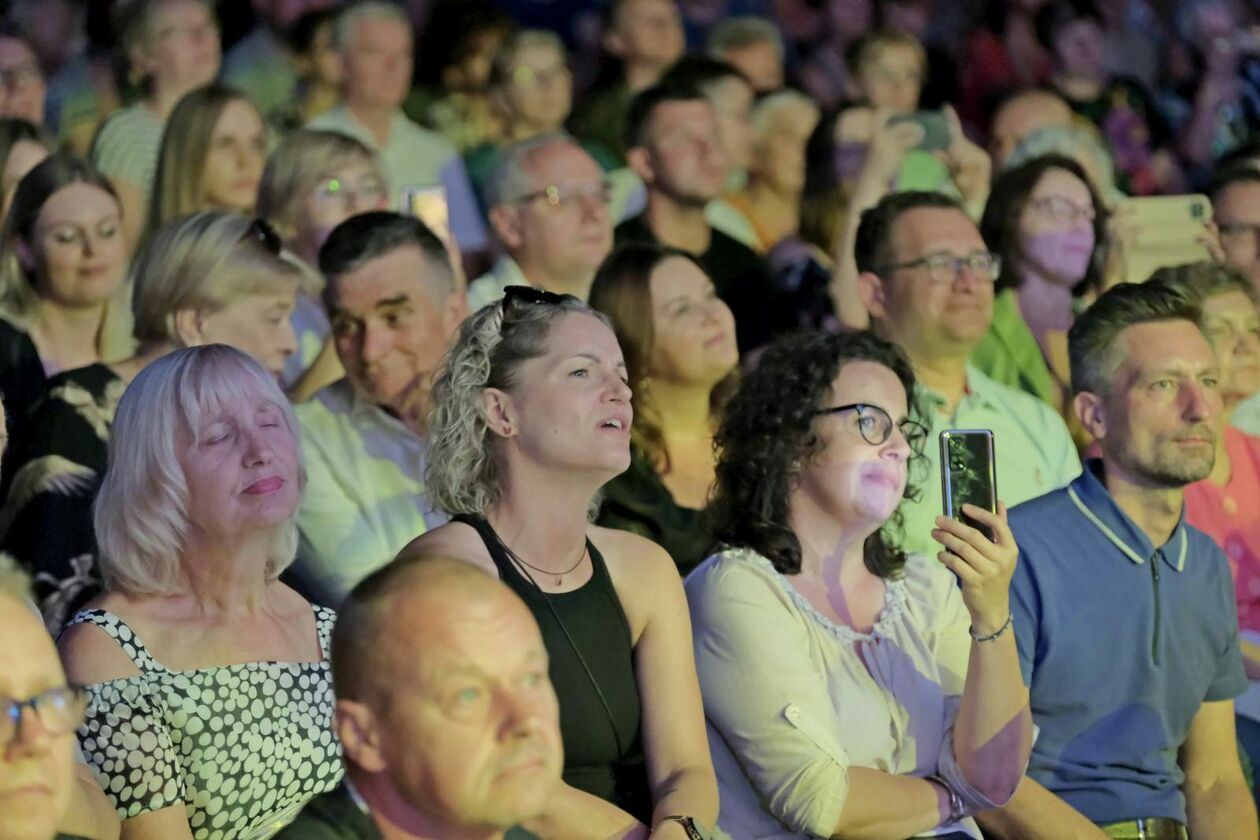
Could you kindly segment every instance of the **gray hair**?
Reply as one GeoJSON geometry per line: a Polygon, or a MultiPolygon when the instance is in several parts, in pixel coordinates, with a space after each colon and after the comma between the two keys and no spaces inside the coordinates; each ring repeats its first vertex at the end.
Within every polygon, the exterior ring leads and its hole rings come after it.
{"type": "Polygon", "coordinates": [[[564,296],[560,304],[536,304],[507,298],[481,309],[463,322],[456,343],[450,348],[433,389],[434,407],[428,423],[430,448],[425,476],[426,490],[434,506],[451,514],[482,514],[500,498],[500,468],[495,459],[481,395],[488,387],[510,392],[517,383],[521,364],[546,354],[552,326],[566,313],[587,313],[611,328],[608,318],[574,296],[564,296]]]}
{"type": "MultiPolygon", "coordinates": [[[[276,405],[301,454],[298,425],[292,408],[273,377],[248,355],[225,345],[211,344],[174,351],[147,365],[126,388],[118,405],[109,444],[108,466],[92,512],[100,556],[100,569],[107,589],[135,596],[148,595],[165,596],[179,593],[187,583],[181,564],[190,527],[187,480],[178,455],[181,439],[198,427],[200,418],[214,407],[261,394],[276,405]]],[[[275,528],[264,573],[272,581],[294,560],[298,542],[296,514],[275,528]]],[[[304,483],[305,468],[299,468],[304,483]]]]}
{"type": "Polygon", "coordinates": [[[757,100],[753,107],[750,120],[755,135],[760,136],[776,125],[778,114],[784,110],[792,108],[800,109],[808,112],[815,123],[820,119],[821,110],[811,97],[794,90],[785,89],[767,95],[757,100]]]}
{"type": "Polygon", "coordinates": [[[336,18],[333,34],[333,47],[342,53],[350,43],[357,27],[363,21],[375,19],[389,19],[404,25],[409,31],[413,31],[411,22],[406,13],[400,6],[387,0],[366,0],[349,4],[336,18]]]}
{"type": "Polygon", "coordinates": [[[710,34],[707,45],[707,51],[713,58],[726,59],[726,52],[764,43],[771,43],[781,59],[786,54],[782,35],[777,26],[767,19],[756,16],[738,16],[723,20],[716,25],[710,34]]]}
{"type": "Polygon", "coordinates": [[[529,168],[532,157],[543,150],[562,143],[581,150],[580,146],[572,136],[562,131],[546,133],[512,144],[501,151],[498,161],[485,186],[485,198],[487,207],[510,203],[537,189],[529,168]]]}

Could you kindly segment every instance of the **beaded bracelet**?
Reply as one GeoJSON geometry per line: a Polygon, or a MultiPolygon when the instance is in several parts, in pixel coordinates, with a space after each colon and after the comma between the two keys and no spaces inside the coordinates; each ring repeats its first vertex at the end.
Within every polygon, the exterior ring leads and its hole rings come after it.
{"type": "Polygon", "coordinates": [[[1013,612],[1009,612],[1008,617],[1000,629],[988,636],[976,636],[973,629],[969,627],[969,633],[975,642],[982,643],[995,640],[1002,636],[1011,626],[1013,622],[1013,612]]]}

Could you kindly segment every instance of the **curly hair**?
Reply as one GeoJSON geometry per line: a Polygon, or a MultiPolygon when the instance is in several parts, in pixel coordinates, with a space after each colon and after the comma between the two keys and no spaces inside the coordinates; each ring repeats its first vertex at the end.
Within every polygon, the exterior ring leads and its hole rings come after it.
{"type": "MultiPolygon", "coordinates": [[[[911,416],[920,416],[914,397],[915,378],[911,366],[899,348],[867,331],[837,334],[807,333],[788,336],[771,343],[728,404],[714,441],[718,454],[714,496],[709,509],[715,542],[728,547],[749,547],[766,557],[781,574],[797,574],[801,568],[801,545],[789,522],[789,496],[801,466],[818,453],[822,446],[815,432],[816,416],[842,366],[853,361],[871,361],[889,368],[903,384],[911,416]]],[[[902,526],[899,510],[876,532],[865,538],[864,564],[874,574],[886,579],[899,576],[907,555],[895,545],[902,526]]],[[[917,492],[908,484],[904,496],[916,500],[917,492]]]]}
{"type": "Polygon", "coordinates": [[[555,323],[566,313],[586,313],[612,328],[607,318],[573,295],[561,295],[559,303],[535,303],[508,296],[496,304],[484,307],[463,322],[457,339],[446,356],[433,389],[434,406],[429,419],[430,449],[425,474],[426,489],[434,506],[451,514],[482,514],[498,500],[501,491],[499,467],[492,452],[482,398],[483,391],[489,387],[509,392],[516,384],[520,365],[547,352],[549,335],[555,323]]]}

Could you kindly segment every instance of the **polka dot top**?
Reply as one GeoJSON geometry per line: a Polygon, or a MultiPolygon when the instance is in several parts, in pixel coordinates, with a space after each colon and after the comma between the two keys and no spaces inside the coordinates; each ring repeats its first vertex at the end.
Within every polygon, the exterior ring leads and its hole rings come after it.
{"type": "Polygon", "coordinates": [[[93,623],[108,632],[136,665],[141,674],[88,686],[87,718],[78,733],[83,752],[121,820],[184,803],[194,840],[261,840],[281,829],[310,798],[335,788],[342,777],[340,746],[332,731],[333,691],[327,655],[335,614],[326,608],[313,607],[324,660],[310,663],[256,662],[190,671],[171,671],[155,660],[132,629],[114,614],[103,610],[83,610],[68,624],[93,623]]]}

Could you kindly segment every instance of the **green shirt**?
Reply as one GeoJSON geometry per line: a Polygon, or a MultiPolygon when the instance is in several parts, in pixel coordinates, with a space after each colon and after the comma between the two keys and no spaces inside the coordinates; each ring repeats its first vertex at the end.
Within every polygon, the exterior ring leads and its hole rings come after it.
{"type": "Polygon", "coordinates": [[[941,413],[946,399],[920,385],[915,396],[927,416],[921,419],[931,429],[923,458],[911,465],[910,479],[920,492],[919,501],[904,500],[900,507],[904,530],[900,545],[906,550],[934,556],[941,548],[931,537],[935,517],[943,513],[938,442],[940,432],[949,429],[990,429],[994,435],[998,497],[1008,508],[1069,484],[1082,471],[1077,451],[1064,422],[1052,407],[1016,389],[998,383],[969,363],[967,367],[967,389],[952,417],[941,413]]]}
{"type": "Polygon", "coordinates": [[[1000,384],[1025,392],[1053,406],[1058,386],[1050,371],[1040,347],[1020,311],[1015,289],[1006,289],[995,296],[992,321],[987,333],[971,355],[971,363],[988,377],[1000,384]]]}

